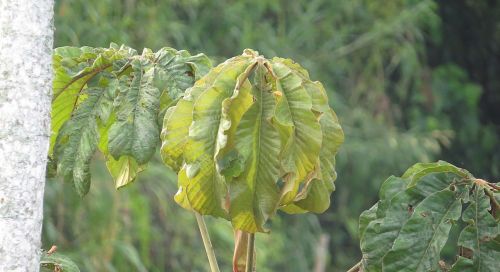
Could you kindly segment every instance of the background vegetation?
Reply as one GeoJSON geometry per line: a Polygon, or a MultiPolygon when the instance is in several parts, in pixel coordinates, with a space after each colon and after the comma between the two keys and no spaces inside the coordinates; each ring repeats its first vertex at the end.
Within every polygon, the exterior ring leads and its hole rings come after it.
{"type": "MultiPolygon", "coordinates": [[[[500,178],[500,15],[500,5],[497,1],[405,0],[383,1],[355,0],[350,1],[332,0],[269,1],[263,0],[218,1],[200,0],[56,0],[55,18],[56,32],[56,46],[109,46],[110,42],[123,43],[142,51],[143,46],[156,50],[164,46],[188,50],[194,53],[204,52],[217,62],[241,53],[244,48],[253,48],[268,56],[291,57],[309,69],[312,78],[323,82],[329,92],[331,104],[337,112],[346,134],[346,140],[337,159],[339,175],[330,210],[320,215],[287,216],[283,214],[272,222],[272,235],[258,235],[258,271],[312,271],[317,262],[316,253],[327,240],[327,271],[339,271],[351,266],[359,260],[357,222],[360,212],[375,204],[379,185],[390,174],[398,175],[415,162],[443,159],[468,169],[476,176],[491,180],[500,178]]],[[[44,231],[44,247],[57,244],[60,251],[67,253],[86,271],[207,271],[206,259],[193,216],[176,205],[172,199],[176,189],[176,176],[157,159],[133,185],[116,192],[111,180],[100,162],[94,164],[95,179],[89,195],[81,200],[70,186],[59,180],[47,180],[44,231]]],[[[230,227],[225,221],[208,220],[222,271],[229,271],[233,243],[230,227]]]]}

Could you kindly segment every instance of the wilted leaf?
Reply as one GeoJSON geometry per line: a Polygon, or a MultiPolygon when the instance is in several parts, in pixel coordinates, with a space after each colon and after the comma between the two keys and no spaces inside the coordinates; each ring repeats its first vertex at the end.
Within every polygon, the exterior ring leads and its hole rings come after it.
{"type": "Polygon", "coordinates": [[[267,60],[252,50],[246,50],[242,55],[231,59],[218,66],[197,82],[172,109],[166,113],[162,135],[162,158],[166,164],[179,171],[179,190],[175,197],[176,201],[185,208],[193,209],[201,213],[230,218],[234,228],[248,232],[266,231],[265,224],[281,205],[288,213],[292,210],[322,212],[329,206],[329,197],[334,188],[333,183],[336,177],[334,156],[343,140],[343,134],[334,112],[329,108],[326,93],[320,83],[311,81],[306,71],[290,60],[280,59],[267,60]]]}
{"type": "Polygon", "coordinates": [[[383,267],[384,271],[434,271],[439,268],[438,263],[440,259],[440,253],[447,240],[452,225],[459,219],[461,212],[461,202],[456,193],[448,189],[444,189],[429,196],[417,205],[412,214],[399,233],[391,249],[385,256],[383,260],[383,267]]]}
{"type": "MultiPolygon", "coordinates": [[[[176,200],[181,199],[188,201],[191,208],[202,214],[208,214],[219,217],[227,217],[228,213],[226,205],[227,191],[223,176],[217,171],[215,159],[219,150],[225,146],[227,138],[218,131],[223,129],[224,124],[221,119],[222,111],[222,102],[231,96],[239,74],[243,72],[251,60],[244,58],[236,58],[231,62],[223,65],[208,74],[206,79],[202,79],[203,86],[197,85],[188,92],[186,99],[180,100],[181,105],[188,99],[193,99],[192,108],[192,122],[186,132],[186,127],[179,126],[179,132],[173,130],[169,131],[168,128],[174,126],[167,122],[164,134],[163,152],[167,146],[170,153],[163,153],[164,160],[176,161],[168,154],[175,154],[175,150],[181,150],[177,143],[171,143],[169,137],[178,133],[177,139],[182,139],[182,135],[188,134],[188,138],[183,143],[183,157],[185,161],[184,169],[185,175],[179,175],[179,190],[176,195],[176,200]],[[214,78],[213,83],[209,78],[214,78]],[[217,73],[216,77],[211,73],[217,73]]],[[[177,116],[173,114],[169,117],[172,123],[176,122],[177,116]]]]}
{"type": "Polygon", "coordinates": [[[265,80],[265,71],[261,68],[257,68],[252,94],[255,101],[243,115],[235,133],[235,148],[244,160],[243,171],[236,177],[229,181],[230,201],[230,213],[233,227],[247,232],[266,231],[263,226],[269,217],[274,214],[279,202],[279,191],[276,185],[280,173],[279,164],[280,146],[281,146],[279,134],[276,128],[270,123],[274,112],[274,98],[271,92],[271,87],[265,80]]]}
{"type": "MultiPolygon", "coordinates": [[[[377,215],[377,219],[371,221],[367,226],[361,238],[361,248],[363,255],[363,263],[367,271],[382,271],[382,259],[392,247],[400,232],[406,222],[412,215],[416,206],[425,198],[434,193],[442,190],[449,186],[452,180],[455,175],[451,174],[438,172],[429,174],[421,178],[415,185],[397,193],[393,192],[387,195],[389,198],[381,200],[378,204],[377,215]]],[[[385,182],[398,182],[398,180],[391,178],[385,182]]]]}

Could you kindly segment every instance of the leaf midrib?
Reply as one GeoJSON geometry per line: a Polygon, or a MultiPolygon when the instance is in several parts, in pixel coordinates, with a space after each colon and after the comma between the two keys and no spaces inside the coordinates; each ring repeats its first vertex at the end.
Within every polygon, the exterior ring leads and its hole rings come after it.
{"type": "MultiPolygon", "coordinates": [[[[260,96],[260,105],[259,113],[258,124],[256,127],[258,135],[257,140],[258,144],[253,143],[257,148],[256,147],[255,161],[257,169],[259,168],[260,162],[261,139],[262,133],[261,134],[262,128],[262,121],[264,110],[263,91],[264,79],[264,75],[262,75],[262,79],[259,83],[259,92],[258,92],[260,96]]],[[[256,170],[253,180],[253,199],[257,199],[257,193],[256,187],[257,178],[256,180],[257,175],[257,171],[256,170]]],[[[252,209],[253,211],[255,223],[257,228],[261,228],[257,225],[256,217],[257,213],[256,214],[256,209],[259,209],[258,205],[256,206],[257,202],[253,201],[252,209]]]]}
{"type": "MultiPolygon", "coordinates": [[[[99,104],[100,106],[100,104],[102,100],[105,95],[101,94],[102,95],[98,95],[96,100],[91,107],[88,114],[85,117],[84,125],[81,126],[79,131],[80,131],[84,128],[86,128],[90,127],[91,122],[94,122],[96,117],[97,117],[96,109],[99,104]]],[[[73,160],[73,167],[72,174],[73,176],[76,158],[81,152],[82,145],[81,142],[82,139],[84,134],[80,132],[77,137],[78,141],[74,156],[72,162],[73,160]]],[[[97,143],[99,140],[100,136],[98,132],[97,133],[97,143]]],[[[74,175],[73,177],[74,180],[74,175]]]]}
{"type": "MultiPolygon", "coordinates": [[[[478,208],[479,204],[478,202],[479,198],[478,193],[479,188],[476,188],[475,192],[474,190],[475,204],[475,215],[476,233],[476,238],[478,254],[480,255],[481,250],[480,247],[480,238],[479,231],[480,229],[478,225],[479,225],[478,216],[478,208]]],[[[481,258],[477,258],[478,260],[478,271],[481,271],[481,258]]]]}
{"type": "MultiPolygon", "coordinates": [[[[435,237],[438,228],[436,226],[436,231],[434,231],[432,236],[429,242],[420,259],[418,263],[417,264],[417,272],[424,258],[424,257],[429,249],[431,244],[435,237]]],[[[443,222],[443,221],[447,216],[451,210],[456,200],[455,198],[450,204],[442,218],[437,226],[439,227],[443,222]]]]}
{"type": "MultiPolygon", "coordinates": [[[[137,96],[132,113],[133,116],[132,121],[132,128],[133,126],[132,134],[133,134],[132,141],[133,141],[133,139],[137,139],[137,129],[135,124],[137,112],[138,105],[141,98],[141,92],[144,75],[144,67],[142,63],[138,63],[140,64],[140,72],[138,72],[140,78],[138,79],[139,83],[137,88],[137,96]]],[[[135,144],[132,142],[131,145],[132,146],[135,144]]],[[[131,89],[134,86],[130,86],[131,89]]],[[[133,81],[133,79],[131,83],[132,85],[133,81]]],[[[155,123],[157,123],[156,121],[155,119],[155,123]]],[[[129,151],[132,152],[132,150],[129,151]]]]}

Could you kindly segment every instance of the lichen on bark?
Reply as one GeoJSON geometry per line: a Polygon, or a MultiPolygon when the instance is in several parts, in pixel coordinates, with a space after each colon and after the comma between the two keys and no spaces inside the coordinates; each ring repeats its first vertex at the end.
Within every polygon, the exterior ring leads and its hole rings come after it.
{"type": "Polygon", "coordinates": [[[40,244],[43,210],[43,196],[45,180],[45,169],[49,144],[50,122],[50,111],[52,80],[53,14],[53,0],[1,0],[0,5],[0,201],[0,271],[39,271],[40,244]]]}

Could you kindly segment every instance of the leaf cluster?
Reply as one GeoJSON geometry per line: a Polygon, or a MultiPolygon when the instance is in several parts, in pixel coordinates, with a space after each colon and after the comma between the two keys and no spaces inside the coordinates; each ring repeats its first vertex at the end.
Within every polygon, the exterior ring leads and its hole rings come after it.
{"type": "Polygon", "coordinates": [[[163,48],[156,52],[146,49],[139,55],[131,48],[112,44],[110,48],[72,47],[55,48],[53,60],[54,73],[51,127],[49,174],[56,174],[73,183],[79,195],[83,196],[90,190],[90,179],[89,164],[96,151],[100,151],[105,157],[107,166],[115,181],[116,187],[121,187],[133,181],[139,171],[143,170],[158,146],[161,121],[167,108],[181,97],[185,89],[191,86],[194,82],[208,71],[211,66],[209,59],[203,54],[192,56],[186,51],[180,51],[170,48],[163,48]]]}
{"type": "Polygon", "coordinates": [[[268,60],[248,48],[242,55],[230,59],[214,68],[204,77],[196,82],[175,105],[167,110],[163,124],[161,153],[165,163],[178,172],[179,189],[174,199],[184,208],[230,220],[234,228],[251,233],[268,231],[264,224],[279,208],[288,213],[322,212],[328,208],[336,177],[334,157],[343,140],[343,133],[334,111],[329,107],[327,95],[321,83],[311,81],[306,70],[289,59],[275,58],[268,60]]]}
{"type": "Polygon", "coordinates": [[[498,215],[499,211],[497,185],[475,178],[467,171],[454,166],[446,162],[440,161],[436,163],[418,163],[408,169],[402,177],[390,177],[383,183],[379,194],[380,200],[371,208],[361,214],[359,228],[361,239],[360,245],[363,254],[362,265],[364,271],[496,271],[500,257],[500,227],[498,215]],[[441,252],[446,243],[457,244],[456,261],[451,265],[440,259],[441,252]],[[453,227],[460,232],[458,239],[454,239],[449,233],[453,227]]]}

